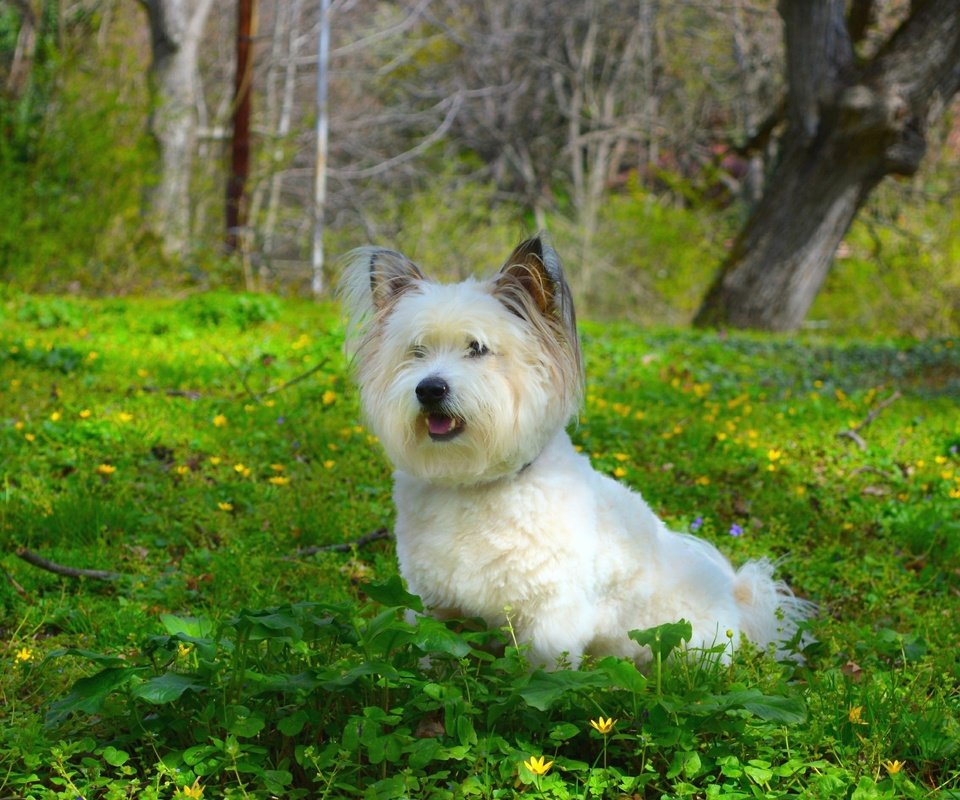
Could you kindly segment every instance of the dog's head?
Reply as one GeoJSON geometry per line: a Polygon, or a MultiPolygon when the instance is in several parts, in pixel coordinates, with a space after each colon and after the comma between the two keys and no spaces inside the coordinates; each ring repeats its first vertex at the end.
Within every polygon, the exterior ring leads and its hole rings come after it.
{"type": "Polygon", "coordinates": [[[353,355],[365,415],[396,467],[432,483],[470,486],[516,473],[535,459],[555,433],[576,413],[582,394],[582,367],[572,299],[555,251],[538,236],[519,245],[492,279],[443,285],[426,279],[417,266],[398,252],[366,247],[349,254],[340,288],[349,317],[348,348],[353,355]]]}

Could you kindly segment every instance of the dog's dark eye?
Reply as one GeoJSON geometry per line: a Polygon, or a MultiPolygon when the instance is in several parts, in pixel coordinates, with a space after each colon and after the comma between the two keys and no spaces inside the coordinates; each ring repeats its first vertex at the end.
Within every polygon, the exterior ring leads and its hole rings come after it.
{"type": "Polygon", "coordinates": [[[470,342],[468,346],[469,350],[469,357],[477,357],[486,355],[490,352],[487,346],[474,340],[470,342]]]}
{"type": "Polygon", "coordinates": [[[414,358],[421,359],[426,356],[426,348],[420,345],[416,345],[411,348],[411,353],[414,358]]]}

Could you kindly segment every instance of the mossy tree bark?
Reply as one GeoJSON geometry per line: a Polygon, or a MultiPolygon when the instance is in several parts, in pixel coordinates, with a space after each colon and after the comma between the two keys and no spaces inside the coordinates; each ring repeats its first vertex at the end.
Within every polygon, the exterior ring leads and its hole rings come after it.
{"type": "Polygon", "coordinates": [[[960,0],[915,0],[902,23],[869,61],[858,61],[853,45],[865,30],[863,19],[870,14],[871,0],[854,2],[849,20],[844,18],[844,0],[781,0],[780,11],[784,24],[787,81],[786,128],[780,147],[780,160],[770,175],[765,192],[721,267],[694,320],[697,326],[725,326],[785,331],[799,328],[828,272],[839,244],[867,196],[887,174],[912,175],[919,167],[926,148],[926,120],[960,89],[960,0]]]}

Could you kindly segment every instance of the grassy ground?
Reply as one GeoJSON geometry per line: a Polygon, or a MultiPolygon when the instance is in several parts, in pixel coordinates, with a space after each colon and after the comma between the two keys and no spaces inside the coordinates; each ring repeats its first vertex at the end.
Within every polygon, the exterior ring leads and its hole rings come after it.
{"type": "MultiPolygon", "coordinates": [[[[712,539],[735,561],[762,555],[785,556],[782,572],[799,593],[821,604],[803,667],[744,651],[728,669],[685,661],[640,673],[631,664],[603,659],[578,672],[530,673],[506,631],[455,630],[427,620],[411,628],[397,609],[417,604],[398,583],[389,539],[334,552],[315,548],[347,542],[390,525],[389,468],[360,420],[340,352],[342,332],[336,309],[256,296],[200,296],[182,300],[80,301],[6,294],[0,309],[0,660],[0,797],[783,797],[960,797],[960,343],[862,342],[712,334],[584,325],[590,393],[574,438],[601,468],[639,489],[672,525],[712,539]],[[73,567],[116,572],[109,580],[58,575],[22,560],[17,552],[73,567]],[[507,644],[499,658],[483,647],[492,640],[507,644]]],[[[681,624],[642,634],[664,658],[685,633],[681,624]]]]}

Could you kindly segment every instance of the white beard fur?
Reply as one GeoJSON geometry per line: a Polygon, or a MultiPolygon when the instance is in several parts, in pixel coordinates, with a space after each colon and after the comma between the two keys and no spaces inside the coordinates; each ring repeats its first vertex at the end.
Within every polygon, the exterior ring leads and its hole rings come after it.
{"type": "Polygon", "coordinates": [[[572,303],[555,252],[537,237],[520,245],[494,280],[443,285],[427,281],[412,263],[393,252],[366,248],[351,255],[343,283],[364,413],[394,463],[395,532],[400,571],[410,591],[420,596],[428,612],[440,617],[480,617],[493,627],[510,623],[533,663],[551,668],[565,659],[576,666],[584,654],[625,656],[642,663],[650,654],[628,637],[627,632],[685,619],[692,625],[691,647],[726,646],[720,658],[727,659],[742,635],[761,648],[793,638],[798,623],[812,612],[812,604],[794,597],[767,560],[750,561],[737,570],[709,541],[669,531],[638,493],[599,473],[574,448],[564,428],[579,404],[581,368],[572,303]],[[416,390],[424,380],[440,377],[446,386],[442,411],[455,419],[456,435],[435,440],[416,390]],[[478,356],[478,344],[490,351],[478,356]]]}

